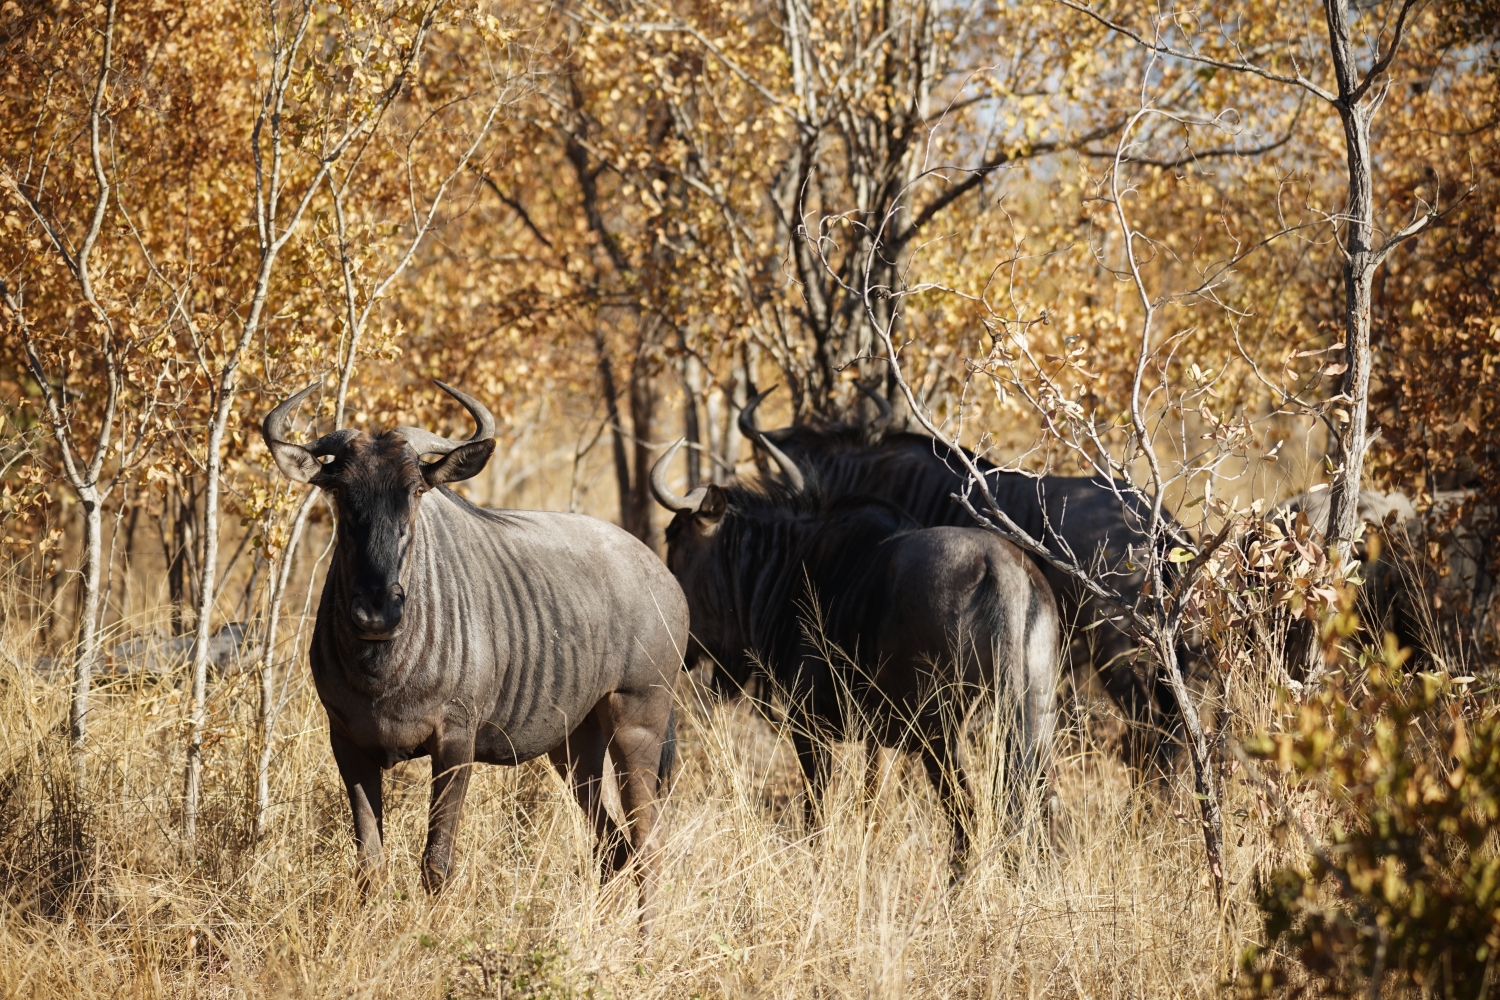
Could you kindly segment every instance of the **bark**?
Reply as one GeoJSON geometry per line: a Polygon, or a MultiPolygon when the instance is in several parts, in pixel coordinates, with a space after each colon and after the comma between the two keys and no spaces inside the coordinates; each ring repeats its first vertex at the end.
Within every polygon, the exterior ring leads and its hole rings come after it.
{"type": "Polygon", "coordinates": [[[600,390],[605,406],[607,421],[611,431],[611,442],[618,494],[620,525],[628,530],[633,520],[631,509],[633,498],[629,463],[618,400],[618,393],[613,366],[603,331],[596,329],[594,334],[597,353],[597,365],[600,381],[600,390]]]}
{"type": "Polygon", "coordinates": [[[630,396],[634,460],[634,477],[631,483],[631,516],[626,528],[650,547],[655,547],[652,514],[655,507],[650,493],[648,472],[652,463],[650,439],[652,434],[655,412],[654,384],[649,372],[643,343],[638,351],[631,373],[630,396]]]}
{"type": "Polygon", "coordinates": [[[142,504],[139,500],[130,506],[130,514],[127,522],[124,547],[121,559],[121,579],[120,594],[118,603],[120,619],[126,622],[130,621],[130,611],[131,593],[130,587],[132,570],[135,563],[135,540],[142,504]]]}
{"type": "Polygon", "coordinates": [[[191,602],[188,592],[192,571],[193,553],[196,547],[193,517],[196,505],[196,498],[190,486],[170,495],[165,513],[171,530],[162,532],[163,550],[167,565],[167,582],[169,598],[172,608],[172,631],[175,636],[185,632],[186,610],[191,602]]]}
{"type": "Polygon", "coordinates": [[[701,451],[703,444],[703,437],[699,419],[698,400],[700,394],[701,370],[697,359],[687,352],[682,336],[679,331],[679,344],[682,348],[681,361],[681,376],[684,393],[684,407],[683,412],[684,436],[689,446],[685,453],[687,469],[687,483],[689,491],[701,485],[702,475],[701,451]]]}
{"type": "MultiPolygon", "coordinates": [[[[217,405],[209,428],[206,461],[206,480],[203,498],[203,542],[192,672],[192,694],[184,814],[184,839],[189,846],[195,842],[201,782],[203,737],[206,721],[206,695],[210,640],[217,583],[219,539],[219,496],[222,472],[221,454],[225,432],[232,409],[240,350],[235,350],[220,380],[217,405]]],[[[253,306],[254,324],[258,325],[258,310],[253,306]]],[[[262,292],[258,304],[263,304],[265,296],[262,292]]],[[[252,331],[256,326],[246,323],[252,331]]],[[[248,336],[240,339],[241,346],[248,336]]]]}
{"type": "Polygon", "coordinates": [[[1196,707],[1185,681],[1177,651],[1179,636],[1178,630],[1172,629],[1157,640],[1158,652],[1169,683],[1180,709],[1190,742],[1190,755],[1193,765],[1195,793],[1199,801],[1206,855],[1218,903],[1223,901],[1224,877],[1221,801],[1217,780],[1216,761],[1196,707]]]}
{"type": "Polygon", "coordinates": [[[70,735],[75,748],[82,749],[86,741],[92,674],[99,647],[99,615],[102,549],[102,509],[98,491],[93,485],[77,490],[83,509],[83,536],[77,646],[74,666],[73,691],[69,719],[70,735]]]}
{"type": "Polygon", "coordinates": [[[274,685],[274,671],[276,640],[280,620],[281,602],[288,584],[297,549],[310,512],[317,498],[317,492],[313,490],[306,494],[299,508],[286,546],[281,556],[277,572],[272,576],[260,669],[258,719],[260,734],[260,747],[256,771],[256,790],[254,806],[253,835],[257,842],[264,838],[269,829],[270,807],[269,768],[274,749],[274,730],[279,708],[274,685]]]}
{"type": "Polygon", "coordinates": [[[1337,439],[1338,467],[1331,484],[1329,521],[1325,537],[1335,545],[1343,562],[1350,560],[1358,524],[1358,500],[1367,436],[1368,393],[1371,362],[1370,354],[1371,288],[1377,260],[1371,245],[1374,224],[1373,183],[1369,131],[1373,105],[1359,101],[1357,68],[1351,40],[1347,5],[1339,0],[1325,0],[1325,11],[1338,90],[1337,108],[1345,136],[1348,177],[1343,275],[1345,296],[1344,325],[1347,370],[1340,386],[1347,419],[1337,439]]]}

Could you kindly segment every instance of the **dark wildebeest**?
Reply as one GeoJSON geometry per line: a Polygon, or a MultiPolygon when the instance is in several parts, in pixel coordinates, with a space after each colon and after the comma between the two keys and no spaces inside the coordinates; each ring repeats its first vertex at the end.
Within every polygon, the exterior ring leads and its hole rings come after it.
{"type": "Polygon", "coordinates": [[[635,858],[644,925],[649,923],[657,852],[657,799],[674,757],[673,690],[687,636],[688,610],[680,588],[655,555],[636,538],[606,522],[575,514],[489,510],[477,507],[442,486],[480,473],[494,449],[494,420],[485,407],[465,394],[437,383],[466,407],[479,428],[468,441],[449,440],[418,428],[403,427],[377,436],[354,430],[334,431],[306,447],[286,442],[286,417],[317,384],[291,397],[265,417],[263,434],[282,473],[325,490],[338,507],[337,542],[318,610],[309,656],[316,686],[329,718],[332,749],[352,807],[361,883],[367,890],[383,876],[381,770],[407,759],[430,755],[433,773],[428,838],[422,869],[424,885],[435,893],[449,876],[462,804],[474,762],[513,765],[546,754],[568,779],[594,827],[606,877],[635,858]],[[629,825],[628,837],[616,827],[601,802],[605,752],[613,763],[629,825]]]}
{"type": "Polygon", "coordinates": [[[1011,799],[1017,803],[1046,775],[1053,731],[1061,628],[1052,594],[1040,572],[1015,547],[982,529],[922,528],[889,502],[849,496],[829,503],[800,491],[797,469],[771,447],[793,485],[762,491],[709,484],[681,498],[666,485],[665,471],[680,441],[653,468],[649,484],[658,502],[675,515],[667,530],[668,564],[687,594],[692,626],[691,660],[704,653],[742,690],[760,669],[785,700],[806,785],[809,819],[815,816],[829,768],[828,739],[867,739],[879,746],[917,748],[952,820],[954,866],[966,855],[971,796],[961,763],[963,723],[980,698],[990,692],[1015,709],[1008,734],[1011,799]]]}
{"type": "MultiPolygon", "coordinates": [[[[882,396],[860,386],[881,409],[880,417],[868,424],[795,425],[763,432],[754,426],[755,409],[773,387],[750,399],[740,416],[740,431],[754,443],[772,442],[815,481],[817,489],[830,498],[853,495],[874,496],[897,505],[922,526],[976,527],[976,522],[951,496],[965,494],[968,474],[961,460],[935,439],[922,434],[886,431],[891,409],[882,396]]],[[[1089,477],[1033,476],[1003,470],[970,453],[985,476],[997,505],[1023,530],[1061,556],[1067,548],[1084,567],[1098,568],[1095,576],[1130,603],[1138,601],[1147,580],[1141,567],[1149,550],[1149,508],[1126,491],[1089,477]]],[[[1075,626],[1069,657],[1072,670],[1092,666],[1106,691],[1131,724],[1126,755],[1137,767],[1160,766],[1180,726],[1180,716],[1170,686],[1157,676],[1154,656],[1118,622],[1120,610],[1090,594],[1074,576],[1033,557],[1055,593],[1064,621],[1075,626]]],[[[1186,646],[1179,650],[1179,663],[1190,663],[1186,646]]],[[[973,494],[977,511],[985,513],[977,492],[973,494]]],[[[1166,526],[1174,533],[1182,532],[1170,518],[1166,526]]]]}

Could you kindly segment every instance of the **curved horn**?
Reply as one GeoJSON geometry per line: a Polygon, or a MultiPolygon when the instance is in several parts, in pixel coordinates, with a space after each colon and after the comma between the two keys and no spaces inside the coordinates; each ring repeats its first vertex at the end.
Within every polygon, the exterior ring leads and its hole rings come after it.
{"type": "Polygon", "coordinates": [[[335,453],[347,443],[347,438],[336,432],[322,437],[310,448],[286,441],[288,416],[323,382],[321,378],[277,405],[264,419],[262,425],[263,437],[278,467],[291,480],[304,483],[310,482],[322,468],[316,456],[335,453]]]}
{"type": "Polygon", "coordinates": [[[793,492],[801,494],[805,487],[805,479],[799,467],[769,439],[762,435],[760,441],[781,470],[793,492]]]}
{"type": "Polygon", "coordinates": [[[759,405],[766,397],[777,389],[780,385],[774,385],[747,400],[746,406],[742,409],[738,421],[738,426],[742,435],[753,442],[768,440],[778,441],[782,440],[791,433],[792,428],[784,428],[767,431],[760,430],[755,424],[755,412],[759,405]]]}
{"type": "Polygon", "coordinates": [[[434,383],[464,406],[476,423],[476,431],[467,441],[447,438],[420,427],[400,426],[395,429],[420,455],[433,454],[446,454],[467,443],[491,439],[495,436],[495,420],[489,410],[477,400],[439,380],[433,379],[434,383]]]}
{"type": "Polygon", "coordinates": [[[686,440],[680,437],[654,464],[649,475],[649,486],[654,497],[661,506],[674,514],[680,512],[697,513],[707,492],[701,488],[694,490],[690,497],[681,497],[671,490],[666,481],[667,468],[686,440]]]}
{"type": "Polygon", "coordinates": [[[754,441],[760,437],[761,432],[755,424],[755,412],[761,402],[780,386],[774,385],[748,399],[738,418],[738,427],[742,436],[754,441]]]}
{"type": "Polygon", "coordinates": [[[893,417],[893,409],[889,401],[880,393],[860,382],[854,383],[859,391],[876,404],[878,411],[877,416],[865,425],[866,431],[873,435],[878,435],[886,429],[893,417]]]}
{"type": "Polygon", "coordinates": [[[742,435],[750,440],[763,446],[775,461],[795,492],[801,493],[805,485],[804,477],[797,465],[773,443],[774,439],[784,437],[792,428],[785,428],[778,431],[765,432],[756,427],[754,421],[754,413],[761,401],[779,386],[772,386],[749,399],[740,414],[738,422],[742,435]]]}
{"type": "Polygon", "coordinates": [[[488,409],[476,399],[461,391],[439,380],[433,382],[464,406],[476,423],[476,431],[468,441],[475,441],[494,438],[496,428],[495,419],[488,409]]]}
{"type": "Polygon", "coordinates": [[[291,412],[310,394],[322,384],[321,378],[293,395],[274,408],[263,420],[262,431],[268,446],[277,443],[285,443],[286,431],[286,421],[291,412]]]}

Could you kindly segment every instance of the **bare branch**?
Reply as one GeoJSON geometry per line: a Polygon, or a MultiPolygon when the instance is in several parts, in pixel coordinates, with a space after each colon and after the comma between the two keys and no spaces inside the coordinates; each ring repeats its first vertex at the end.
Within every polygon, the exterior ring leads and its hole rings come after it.
{"type": "Polygon", "coordinates": [[[1245,72],[1272,81],[1296,86],[1329,103],[1337,103],[1338,95],[1319,86],[1301,74],[1290,76],[1265,69],[1248,61],[1232,62],[1216,59],[1188,50],[1179,49],[1146,39],[1143,35],[1131,28],[1113,20],[1075,0],[1053,0],[1062,5],[1086,15],[1108,29],[1126,37],[1152,52],[1206,66],[1238,72],[1245,72]]]}

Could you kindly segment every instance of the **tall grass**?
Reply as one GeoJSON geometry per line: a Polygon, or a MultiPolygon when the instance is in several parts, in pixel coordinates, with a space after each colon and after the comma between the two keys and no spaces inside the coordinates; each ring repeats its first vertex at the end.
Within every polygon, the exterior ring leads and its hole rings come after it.
{"type": "MultiPolygon", "coordinates": [[[[197,857],[184,857],[178,838],[184,711],[181,678],[119,678],[99,694],[82,784],[65,748],[66,686],[33,672],[28,637],[10,616],[0,678],[0,994],[21,997],[422,997],[509,996],[720,997],[1205,997],[1217,995],[1239,949],[1251,874],[1267,849],[1245,790],[1230,783],[1229,899],[1217,905],[1202,863],[1202,844],[1186,780],[1137,790],[1109,750],[1094,743],[1102,703],[1076,694],[1052,779],[1060,807],[1055,837],[1007,852],[994,822],[980,822],[970,873],[950,888],[947,825],[917,761],[897,762],[880,803],[864,802],[862,750],[839,749],[822,832],[804,829],[796,764],[789,743],[743,703],[715,703],[685,674],[679,689],[682,761],[669,806],[660,918],[650,939],[638,940],[630,884],[598,885],[584,818],[560,778],[540,761],[514,769],[482,768],[473,782],[460,835],[455,878],[437,899],[419,889],[418,863],[425,833],[427,764],[418,760],[389,771],[386,822],[392,881],[380,899],[362,905],[355,896],[349,814],[305,664],[294,669],[274,767],[272,829],[260,844],[250,841],[255,697],[249,676],[228,676],[217,685],[197,857]]],[[[975,743],[971,763],[984,774],[993,750],[975,743]]]]}

